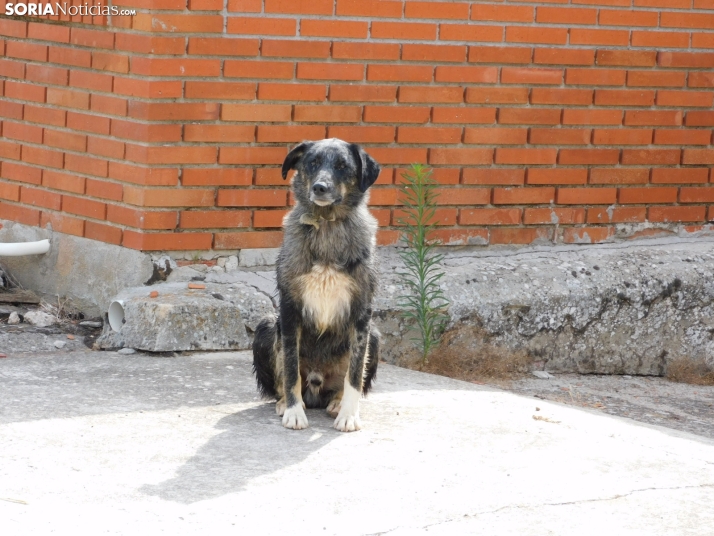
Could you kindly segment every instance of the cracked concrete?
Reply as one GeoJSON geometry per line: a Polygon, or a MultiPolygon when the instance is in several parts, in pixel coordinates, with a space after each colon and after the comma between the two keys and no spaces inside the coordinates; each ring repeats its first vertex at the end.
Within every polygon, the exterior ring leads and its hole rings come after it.
{"type": "Polygon", "coordinates": [[[594,409],[573,407],[482,386],[383,365],[373,394],[360,405],[364,430],[349,435],[336,432],[325,412],[309,410],[310,428],[297,432],[283,429],[271,405],[257,399],[248,353],[201,353],[169,359],[146,356],[80,351],[0,359],[0,534],[76,534],[77,526],[92,534],[233,534],[237,531],[264,534],[436,534],[603,535],[709,535],[714,524],[714,441],[701,436],[606,415],[594,409]]]}

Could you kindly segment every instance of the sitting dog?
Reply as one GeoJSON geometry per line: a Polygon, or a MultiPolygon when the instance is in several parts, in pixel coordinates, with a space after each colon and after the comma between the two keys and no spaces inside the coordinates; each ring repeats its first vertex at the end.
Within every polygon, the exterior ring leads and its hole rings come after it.
{"type": "Polygon", "coordinates": [[[304,408],[324,408],[335,418],[334,427],[342,432],[360,430],[359,397],[368,392],[375,377],[379,358],[379,333],[371,324],[371,306],[377,279],[374,258],[377,223],[367,209],[367,190],[377,179],[381,167],[359,146],[335,138],[301,143],[288,154],[282,166],[282,175],[285,180],[290,169],[295,169],[292,185],[297,205],[284,219],[284,238],[277,261],[277,284],[280,298],[279,315],[263,319],[257,327],[253,344],[253,367],[259,390],[263,396],[277,399],[276,410],[286,428],[303,429],[309,425],[304,408]]]}

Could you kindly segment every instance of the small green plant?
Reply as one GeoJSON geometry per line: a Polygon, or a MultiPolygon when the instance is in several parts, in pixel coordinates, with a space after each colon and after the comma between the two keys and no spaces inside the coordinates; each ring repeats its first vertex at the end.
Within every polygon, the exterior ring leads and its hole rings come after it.
{"type": "Polygon", "coordinates": [[[400,253],[406,270],[398,273],[408,292],[399,297],[403,317],[416,323],[420,336],[413,338],[422,354],[422,360],[425,364],[432,349],[437,346],[448,317],[444,312],[449,303],[438,284],[445,274],[439,267],[444,255],[436,253],[435,247],[439,245],[438,241],[430,238],[435,228],[436,199],[438,195],[435,190],[436,184],[432,179],[430,170],[419,164],[413,164],[402,176],[404,216],[397,221],[405,228],[403,236],[406,247],[400,253]]]}

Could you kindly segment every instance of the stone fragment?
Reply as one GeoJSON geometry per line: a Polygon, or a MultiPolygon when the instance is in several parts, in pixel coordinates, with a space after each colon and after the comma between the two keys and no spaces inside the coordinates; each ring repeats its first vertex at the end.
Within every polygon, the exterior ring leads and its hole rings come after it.
{"type": "Polygon", "coordinates": [[[82,321],[81,323],[80,321],[80,326],[95,328],[100,328],[104,325],[103,324],[102,322],[94,321],[82,321]]]}
{"type": "Polygon", "coordinates": [[[540,379],[552,379],[553,377],[552,375],[545,371],[531,371],[532,375],[540,379]]]}
{"type": "Polygon", "coordinates": [[[8,319],[8,324],[15,325],[15,324],[19,324],[21,321],[18,313],[16,312],[11,312],[8,319]]]}
{"type": "Polygon", "coordinates": [[[131,355],[136,353],[136,350],[132,348],[123,348],[117,351],[119,352],[116,353],[123,355],[131,355]]]}
{"type": "Polygon", "coordinates": [[[240,251],[239,265],[243,267],[272,266],[276,264],[279,248],[264,248],[260,249],[244,249],[240,251]]]}
{"type": "Polygon", "coordinates": [[[28,311],[24,316],[24,321],[28,323],[37,327],[48,327],[53,325],[57,323],[57,318],[54,316],[49,314],[42,311],[28,311]]]}
{"type": "Polygon", "coordinates": [[[66,344],[67,344],[66,341],[56,340],[53,344],[55,348],[61,349],[65,348],[66,344]]]}
{"type": "Polygon", "coordinates": [[[227,272],[230,271],[234,271],[238,269],[238,257],[234,255],[233,256],[229,256],[227,259],[224,267],[227,272]]]}

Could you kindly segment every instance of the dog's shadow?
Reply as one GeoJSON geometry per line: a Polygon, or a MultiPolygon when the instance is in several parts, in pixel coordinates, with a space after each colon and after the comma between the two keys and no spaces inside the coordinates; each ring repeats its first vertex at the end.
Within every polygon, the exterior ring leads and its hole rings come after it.
{"type": "Polygon", "coordinates": [[[332,428],[333,419],[322,410],[307,410],[310,428],[300,431],[292,431],[284,429],[272,403],[257,406],[223,417],[215,427],[223,431],[212,438],[178,469],[174,477],[158,484],[141,486],[140,492],[166,500],[187,504],[217,497],[243,489],[245,484],[255,478],[272,473],[300,462],[339,436],[340,432],[332,428]]]}

